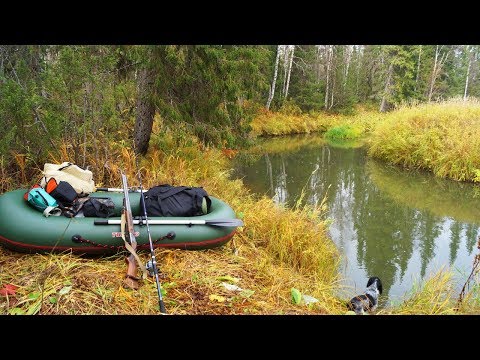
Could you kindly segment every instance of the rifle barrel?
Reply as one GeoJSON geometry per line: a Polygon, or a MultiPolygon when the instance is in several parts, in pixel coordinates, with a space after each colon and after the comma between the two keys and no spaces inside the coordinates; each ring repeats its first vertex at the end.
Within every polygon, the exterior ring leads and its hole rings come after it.
{"type": "Polygon", "coordinates": [[[123,185],[124,197],[124,212],[127,231],[128,236],[128,240],[131,246],[131,249],[129,249],[131,253],[126,259],[128,265],[127,270],[127,275],[124,283],[129,287],[136,290],[140,286],[138,285],[137,268],[137,264],[135,254],[137,243],[134,233],[133,217],[131,209],[130,200],[128,194],[127,178],[123,172],[121,172],[122,181],[123,185]]]}

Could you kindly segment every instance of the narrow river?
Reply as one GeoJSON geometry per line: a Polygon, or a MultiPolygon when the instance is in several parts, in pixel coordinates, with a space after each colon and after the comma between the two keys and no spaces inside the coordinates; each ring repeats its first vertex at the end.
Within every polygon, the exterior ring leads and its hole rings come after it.
{"type": "Polygon", "coordinates": [[[304,194],[302,202],[318,205],[326,195],[328,216],[332,221],[328,233],[342,254],[341,274],[349,293],[353,294],[364,290],[369,275],[381,277],[384,288],[381,304],[398,304],[415,285],[443,267],[453,269],[458,293],[471,271],[474,257],[477,252],[476,245],[480,232],[480,198],[475,196],[475,185],[436,178],[429,173],[403,170],[366,157],[366,149],[359,144],[328,144],[320,135],[301,135],[266,140],[249,154],[238,156],[234,164],[234,177],[242,178],[247,187],[254,192],[270,196],[278,203],[293,206],[300,198],[303,189],[304,194]]]}

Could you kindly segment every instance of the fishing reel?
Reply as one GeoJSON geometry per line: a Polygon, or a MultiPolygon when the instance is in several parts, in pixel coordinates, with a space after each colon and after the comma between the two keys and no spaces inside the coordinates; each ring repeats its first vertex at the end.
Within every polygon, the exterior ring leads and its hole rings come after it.
{"type": "Polygon", "coordinates": [[[145,265],[145,267],[148,272],[149,276],[153,277],[155,274],[154,268],[152,260],[149,260],[145,265]]]}

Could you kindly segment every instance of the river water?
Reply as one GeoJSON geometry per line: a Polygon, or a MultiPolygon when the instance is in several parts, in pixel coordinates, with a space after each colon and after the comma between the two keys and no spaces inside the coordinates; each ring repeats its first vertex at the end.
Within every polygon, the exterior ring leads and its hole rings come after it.
{"type": "Polygon", "coordinates": [[[325,196],[328,209],[328,216],[332,221],[328,233],[342,254],[341,274],[348,293],[355,294],[364,291],[368,276],[378,276],[383,282],[382,305],[399,303],[406,297],[414,284],[418,284],[443,267],[453,269],[455,276],[454,280],[459,292],[471,270],[480,231],[480,197],[474,197],[479,188],[471,184],[436,178],[429,173],[404,170],[367,157],[365,147],[360,143],[327,143],[320,135],[303,135],[269,139],[248,153],[237,157],[234,163],[233,177],[242,178],[246,186],[254,192],[272,197],[275,202],[292,206],[300,199],[303,190],[302,203],[319,204],[325,196]]]}

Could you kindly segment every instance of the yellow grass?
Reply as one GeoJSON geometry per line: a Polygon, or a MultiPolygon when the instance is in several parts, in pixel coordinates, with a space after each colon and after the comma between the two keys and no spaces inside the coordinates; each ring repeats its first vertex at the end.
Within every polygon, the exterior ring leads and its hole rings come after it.
{"type": "Polygon", "coordinates": [[[354,128],[356,135],[359,136],[369,132],[376,123],[381,117],[381,113],[359,109],[355,115],[344,115],[321,112],[304,114],[298,113],[273,112],[264,110],[260,112],[251,122],[252,134],[256,136],[282,135],[317,132],[325,132],[335,127],[348,125],[354,128]]]}
{"type": "Polygon", "coordinates": [[[369,155],[409,168],[421,168],[431,171],[437,176],[450,178],[461,181],[476,181],[480,170],[480,101],[472,99],[466,102],[459,100],[452,100],[439,103],[423,104],[412,107],[404,107],[385,115],[382,122],[378,124],[372,132],[369,148],[369,155]]]}
{"type": "Polygon", "coordinates": [[[452,272],[445,269],[441,269],[436,273],[422,283],[414,283],[411,291],[404,302],[393,308],[387,308],[378,312],[378,314],[413,315],[451,315],[456,313],[456,299],[453,291],[452,272]]]}

